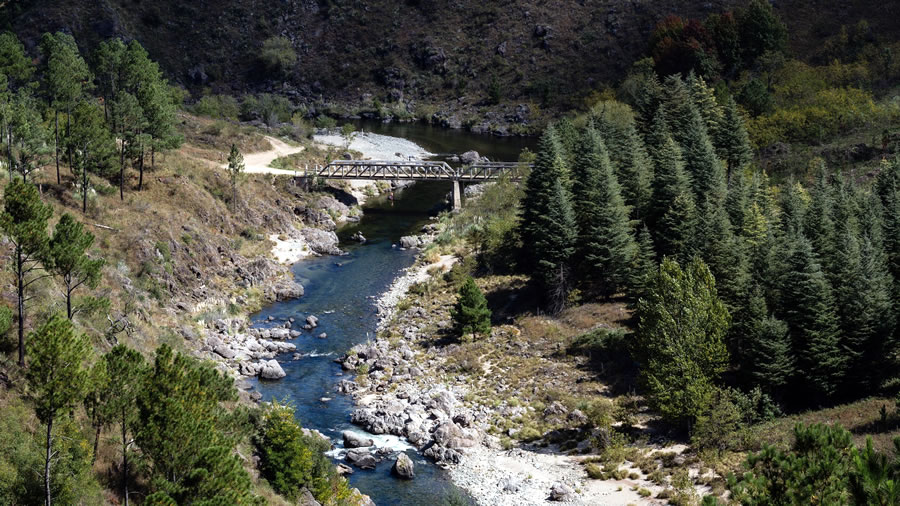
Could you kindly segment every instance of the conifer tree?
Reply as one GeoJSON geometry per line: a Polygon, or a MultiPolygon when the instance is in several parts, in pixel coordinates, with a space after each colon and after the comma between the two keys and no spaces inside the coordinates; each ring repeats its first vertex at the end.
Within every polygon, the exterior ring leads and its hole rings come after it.
{"type": "Polygon", "coordinates": [[[722,127],[724,119],[724,111],[717,101],[714,90],[708,86],[704,79],[695,75],[692,71],[689,75],[686,82],[694,107],[701,115],[704,120],[707,131],[711,137],[722,127]]]}
{"type": "Polygon", "coordinates": [[[636,247],[628,218],[628,211],[621,196],[617,179],[610,165],[606,149],[598,131],[589,126],[584,132],[579,149],[579,154],[573,173],[573,197],[578,234],[576,248],[580,262],[580,272],[586,285],[594,287],[604,296],[610,296],[626,285],[629,275],[628,269],[636,253],[636,247]]]}
{"type": "Polygon", "coordinates": [[[112,175],[114,169],[116,150],[116,142],[104,123],[103,113],[99,110],[99,106],[86,102],[81,102],[72,110],[73,123],[71,132],[67,137],[68,148],[73,155],[73,169],[81,178],[82,212],[86,214],[91,173],[107,176],[112,175]]]}
{"type": "Polygon", "coordinates": [[[647,226],[642,226],[638,235],[636,253],[630,269],[630,275],[628,291],[628,296],[631,301],[636,301],[644,295],[649,276],[657,269],[656,257],[650,232],[647,226]]]}
{"type": "Polygon", "coordinates": [[[59,157],[60,145],[59,116],[60,110],[65,110],[67,121],[66,135],[71,129],[71,110],[83,95],[85,83],[90,83],[93,79],[86,63],[79,53],[77,45],[73,37],[68,34],[59,32],[55,34],[45,33],[42,38],[40,47],[44,57],[44,81],[50,104],[54,111],[54,128],[57,183],[60,184],[59,157]]]}
{"type": "Polygon", "coordinates": [[[238,181],[245,168],[243,155],[240,152],[235,144],[232,144],[228,159],[227,171],[228,171],[232,187],[232,211],[235,212],[237,205],[237,187],[238,181]]]}
{"type": "Polygon", "coordinates": [[[25,366],[25,311],[31,285],[41,278],[34,273],[39,269],[46,252],[49,240],[47,233],[47,222],[52,213],[52,208],[41,201],[37,188],[30,184],[14,180],[4,190],[3,212],[0,216],[0,228],[14,245],[13,268],[16,278],[18,330],[18,362],[20,366],[25,366]]]}
{"type": "Polygon", "coordinates": [[[838,323],[832,291],[809,241],[801,235],[789,238],[789,249],[786,258],[785,269],[780,280],[780,313],[783,320],[789,325],[794,353],[798,357],[797,365],[806,382],[807,390],[820,402],[827,400],[835,393],[845,371],[847,355],[840,345],[838,323]]]}
{"type": "Polygon", "coordinates": [[[681,152],[674,141],[669,137],[664,140],[660,150],[655,155],[655,162],[656,166],[652,186],[652,191],[650,205],[650,227],[656,231],[659,222],[673,204],[677,195],[690,191],[690,180],[684,169],[681,152]]]}
{"type": "Polygon", "coordinates": [[[641,353],[641,375],[650,392],[649,400],[665,419],[690,425],[707,407],[718,377],[727,367],[728,353],[723,340],[730,323],[728,312],[717,296],[714,279],[705,264],[696,258],[683,269],[673,260],[666,257],[655,275],[651,276],[645,296],[638,302],[636,315],[638,320],[637,348],[641,353]]]}
{"type": "Polygon", "coordinates": [[[562,174],[567,171],[561,147],[552,128],[544,132],[534,167],[526,182],[525,194],[521,202],[522,216],[520,227],[523,243],[532,246],[534,252],[531,266],[535,273],[534,278],[545,292],[546,299],[557,309],[561,308],[567,294],[571,266],[570,261],[574,251],[576,235],[576,227],[568,190],[563,187],[562,174]]]}
{"type": "Polygon", "coordinates": [[[734,232],[738,234],[743,229],[747,212],[750,205],[749,198],[749,188],[744,174],[740,172],[736,172],[729,177],[727,194],[725,202],[725,207],[734,232]]]}
{"type": "Polygon", "coordinates": [[[119,181],[120,199],[124,201],[124,190],[126,159],[126,154],[131,152],[132,146],[141,142],[140,137],[146,125],[146,120],[137,99],[129,92],[120,90],[111,106],[113,121],[120,139],[119,159],[120,170],[119,181]]]}
{"type": "Polygon", "coordinates": [[[129,436],[132,435],[137,421],[137,399],[142,386],[142,382],[146,372],[146,368],[143,357],[140,353],[123,345],[119,344],[104,355],[102,360],[109,380],[99,394],[101,401],[101,412],[104,419],[118,424],[122,454],[122,495],[125,505],[129,504],[129,491],[128,487],[129,465],[128,457],[130,444],[129,436]]]}
{"type": "Polygon", "coordinates": [[[688,140],[688,132],[692,127],[693,116],[697,113],[702,125],[703,121],[696,108],[688,86],[678,73],[665,77],[663,88],[663,94],[665,117],[670,133],[673,138],[685,152],[687,148],[686,144],[688,140]]]}
{"type": "Polygon", "coordinates": [[[87,251],[92,245],[94,241],[94,235],[84,230],[84,226],[66,212],[60,219],[49,242],[47,268],[54,274],[60,277],[64,285],[64,294],[66,302],[67,317],[71,320],[79,308],[73,306],[73,292],[83,285],[93,290],[98,285],[101,275],[101,270],[105,262],[101,259],[92,259],[87,255],[87,251]]]}
{"type": "Polygon", "coordinates": [[[748,302],[747,312],[749,325],[746,327],[747,333],[745,348],[746,352],[746,361],[752,381],[769,394],[778,395],[782,386],[787,384],[794,374],[794,360],[787,323],[770,316],[762,289],[756,285],[748,302]]]}
{"type": "Polygon", "coordinates": [[[52,503],[51,490],[51,465],[54,459],[53,427],[57,417],[72,409],[82,398],[86,390],[89,374],[86,362],[90,352],[88,337],[74,331],[71,322],[58,316],[53,316],[29,336],[29,350],[30,362],[26,376],[30,396],[33,400],[38,418],[46,427],[46,440],[44,466],[43,472],[45,503],[48,506],[52,503]]]}
{"type": "Polygon", "coordinates": [[[595,125],[607,147],[609,157],[621,187],[625,204],[631,208],[631,219],[644,220],[647,216],[651,192],[651,183],[653,175],[652,163],[643,145],[643,141],[637,131],[633,113],[627,105],[612,101],[603,101],[593,109],[595,125]]]}
{"type": "Polygon", "coordinates": [[[695,234],[698,228],[698,219],[697,210],[691,193],[683,192],[678,194],[670,207],[660,221],[658,229],[658,237],[659,253],[664,256],[672,256],[685,264],[696,252],[695,246],[696,242],[695,234]]]}
{"type": "Polygon", "coordinates": [[[662,110],[663,98],[663,92],[662,87],[655,72],[652,71],[639,77],[639,88],[635,96],[634,102],[636,125],[638,132],[644,141],[648,146],[648,152],[651,148],[650,133],[662,110]]]}
{"type": "Polygon", "coordinates": [[[748,134],[744,120],[740,114],[734,99],[729,96],[724,106],[722,119],[718,129],[712,131],[714,138],[714,142],[718,156],[726,162],[729,175],[739,171],[752,161],[752,151],[748,134]]]}
{"type": "Polygon", "coordinates": [[[13,172],[18,172],[23,181],[27,181],[29,176],[34,172],[44,166],[50,153],[48,145],[48,132],[44,127],[42,118],[38,111],[36,102],[26,89],[21,89],[11,99],[8,103],[7,142],[6,141],[7,156],[11,177],[13,172]]]}
{"type": "Polygon", "coordinates": [[[491,331],[490,319],[491,312],[487,305],[487,300],[471,276],[470,275],[459,289],[456,303],[451,310],[451,316],[455,333],[465,340],[467,335],[471,335],[472,340],[477,339],[478,334],[489,335],[491,331]]]}
{"type": "Polygon", "coordinates": [[[690,115],[685,122],[684,129],[681,133],[679,143],[681,148],[686,171],[691,177],[692,187],[696,201],[701,203],[707,200],[719,201],[725,197],[726,189],[726,179],[724,167],[716,154],[705,127],[705,123],[699,113],[693,108],[689,111],[690,115]]]}

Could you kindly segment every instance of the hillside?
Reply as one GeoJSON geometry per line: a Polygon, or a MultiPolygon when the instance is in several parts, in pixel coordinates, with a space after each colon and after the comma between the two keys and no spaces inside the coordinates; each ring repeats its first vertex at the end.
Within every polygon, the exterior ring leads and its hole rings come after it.
{"type": "MultiPolygon", "coordinates": [[[[195,97],[205,92],[240,94],[251,91],[273,91],[315,109],[341,113],[354,113],[396,103],[418,114],[435,113],[451,126],[476,120],[465,111],[489,105],[511,123],[526,123],[541,115],[542,110],[565,110],[577,105],[589,92],[621,78],[632,61],[646,51],[646,42],[656,23],[668,13],[701,18],[745,3],[733,0],[702,2],[589,0],[554,2],[539,0],[506,0],[501,2],[412,0],[401,2],[331,0],[264,2],[254,0],[200,1],[194,2],[105,0],[101,2],[34,0],[0,3],[0,28],[9,27],[31,48],[45,31],[70,31],[82,45],[91,48],[103,39],[116,36],[138,39],[161,64],[172,80],[190,89],[195,97]],[[299,58],[283,75],[265,71],[258,57],[263,41],[279,35],[288,37],[299,58]]],[[[869,20],[873,33],[889,37],[896,32],[897,2],[825,1],[812,6],[800,0],[777,1],[775,7],[790,28],[790,47],[803,59],[814,59],[822,49],[822,41],[861,19],[869,20]]]]}

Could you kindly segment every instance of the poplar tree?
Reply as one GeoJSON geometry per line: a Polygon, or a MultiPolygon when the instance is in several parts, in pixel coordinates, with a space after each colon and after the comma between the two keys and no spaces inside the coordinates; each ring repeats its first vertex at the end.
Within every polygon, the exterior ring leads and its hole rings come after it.
{"type": "Polygon", "coordinates": [[[101,278],[101,270],[106,261],[99,259],[92,259],[87,254],[94,241],[94,235],[84,230],[83,224],[74,219],[70,214],[64,213],[56,226],[49,242],[47,269],[63,281],[67,315],[69,320],[80,310],[73,306],[73,292],[83,285],[91,289],[96,288],[101,278]]]}
{"type": "Polygon", "coordinates": [[[238,149],[235,144],[232,144],[228,159],[227,171],[228,171],[232,187],[232,211],[235,212],[237,205],[237,186],[240,175],[244,172],[245,168],[243,156],[238,149]]]}
{"type": "Polygon", "coordinates": [[[90,352],[89,340],[85,335],[76,333],[71,322],[58,316],[53,316],[29,336],[29,350],[30,362],[26,377],[29,395],[33,399],[37,416],[46,427],[46,440],[44,466],[43,472],[45,503],[48,506],[52,503],[51,490],[51,465],[54,459],[53,425],[57,417],[72,409],[82,399],[87,387],[89,372],[86,362],[90,352]]]}
{"type": "Polygon", "coordinates": [[[18,329],[18,364],[25,367],[25,311],[31,285],[43,277],[34,275],[45,256],[49,240],[47,233],[47,222],[52,213],[52,208],[42,203],[37,188],[27,183],[14,180],[7,185],[4,192],[3,212],[0,216],[0,227],[14,245],[13,268],[16,278],[18,329]]]}
{"type": "Polygon", "coordinates": [[[731,321],[728,312],[716,293],[715,280],[702,260],[695,258],[683,270],[676,261],[666,258],[649,281],[645,295],[638,302],[636,315],[638,322],[636,350],[640,350],[641,375],[650,393],[648,400],[667,420],[689,426],[707,407],[719,375],[727,368],[728,352],[723,339],[731,321]]]}
{"type": "Polygon", "coordinates": [[[836,392],[845,371],[846,359],[845,351],[840,347],[838,320],[835,310],[833,293],[813,251],[810,241],[801,235],[790,237],[784,272],[779,284],[781,317],[789,326],[792,338],[792,347],[798,359],[797,366],[803,373],[807,389],[818,401],[823,402],[836,392]]]}
{"type": "Polygon", "coordinates": [[[487,305],[487,300],[471,276],[469,276],[460,288],[457,297],[457,301],[451,310],[454,332],[464,339],[470,334],[473,340],[477,339],[478,334],[490,335],[491,329],[490,321],[491,312],[487,305]]]}
{"type": "Polygon", "coordinates": [[[628,216],[628,210],[623,201],[617,179],[611,167],[605,146],[598,132],[592,126],[585,130],[579,147],[577,160],[573,173],[573,193],[575,214],[578,232],[576,248],[579,260],[582,279],[587,285],[595,288],[604,296],[611,296],[627,284],[630,266],[636,253],[636,248],[628,216]]]}

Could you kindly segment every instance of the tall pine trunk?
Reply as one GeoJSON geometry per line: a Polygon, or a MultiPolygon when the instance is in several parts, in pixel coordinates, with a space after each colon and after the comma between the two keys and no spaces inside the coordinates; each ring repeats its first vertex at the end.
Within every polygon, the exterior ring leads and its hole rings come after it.
{"type": "Polygon", "coordinates": [[[85,145],[83,152],[82,175],[82,182],[83,204],[83,214],[86,214],[88,184],[87,169],[87,165],[86,161],[88,156],[87,146],[85,145]]]}
{"type": "Polygon", "coordinates": [[[144,172],[144,146],[142,140],[139,145],[140,152],[139,159],[139,183],[138,192],[142,191],[143,178],[144,172]]]}
{"type": "Polygon", "coordinates": [[[59,163],[59,127],[58,110],[55,110],[55,157],[56,169],[57,181],[58,185],[61,184],[60,172],[59,163]]]}
{"type": "Polygon", "coordinates": [[[121,430],[123,453],[123,469],[122,482],[124,502],[125,506],[128,506],[129,502],[128,497],[128,465],[127,452],[128,444],[127,440],[126,421],[127,417],[125,411],[126,408],[123,407],[121,426],[121,430]]]}
{"type": "Polygon", "coordinates": [[[44,473],[45,497],[45,506],[51,506],[50,470],[51,463],[52,433],[53,417],[51,416],[48,421],[47,426],[46,456],[45,460],[44,473]]]}
{"type": "Polygon", "coordinates": [[[23,252],[21,246],[17,245],[16,251],[17,296],[18,326],[18,364],[21,368],[25,366],[25,337],[24,328],[25,319],[24,288],[24,265],[23,252]]]}
{"type": "Polygon", "coordinates": [[[120,200],[124,200],[124,182],[125,160],[125,154],[126,142],[123,134],[122,144],[120,154],[120,200]]]}
{"type": "Polygon", "coordinates": [[[71,146],[68,141],[70,135],[71,121],[71,105],[67,103],[66,134],[67,143],[66,148],[67,158],[70,169],[70,171],[74,176],[74,167],[72,163],[72,150],[71,146]]]}

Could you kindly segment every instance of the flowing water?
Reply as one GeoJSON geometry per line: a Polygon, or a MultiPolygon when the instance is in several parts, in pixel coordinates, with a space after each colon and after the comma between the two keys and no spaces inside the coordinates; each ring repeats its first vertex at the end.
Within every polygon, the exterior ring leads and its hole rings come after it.
{"type": "MultiPolygon", "coordinates": [[[[333,360],[354,345],[374,336],[376,322],[374,301],[415,258],[415,252],[392,247],[401,236],[417,233],[429,219],[440,211],[450,187],[449,183],[430,182],[417,184],[396,194],[393,203],[384,198],[370,199],[361,222],[340,229],[341,247],[349,253],[341,257],[319,257],[300,261],[292,267],[295,277],[305,287],[305,294],[301,299],[274,303],[251,317],[255,325],[262,327],[283,323],[286,318],[295,318],[294,327],[300,331],[307,315],[315,315],[319,320],[317,328],[292,341],[304,358],[293,361],[290,354],[278,358],[288,377],[274,382],[259,382],[255,384],[265,400],[277,399],[295,404],[297,418],[303,426],[319,430],[331,439],[337,447],[342,446],[341,431],[349,429],[362,433],[361,429],[349,424],[349,415],[353,408],[352,399],[336,392],[336,385],[341,379],[352,378],[333,360]],[[349,238],[359,230],[369,240],[362,246],[349,238]],[[326,339],[315,337],[324,332],[326,339]]],[[[406,443],[392,436],[375,436],[376,446],[386,446],[407,452],[416,464],[416,479],[408,481],[393,478],[389,472],[394,459],[386,459],[371,471],[357,469],[348,477],[352,486],[371,496],[377,505],[442,504],[454,497],[456,504],[472,502],[467,495],[451,483],[444,471],[428,462],[406,443]]],[[[432,152],[450,154],[474,149],[495,160],[514,161],[521,148],[532,145],[531,139],[496,139],[419,125],[386,125],[378,123],[364,123],[357,126],[376,133],[410,139],[432,152]]]]}

